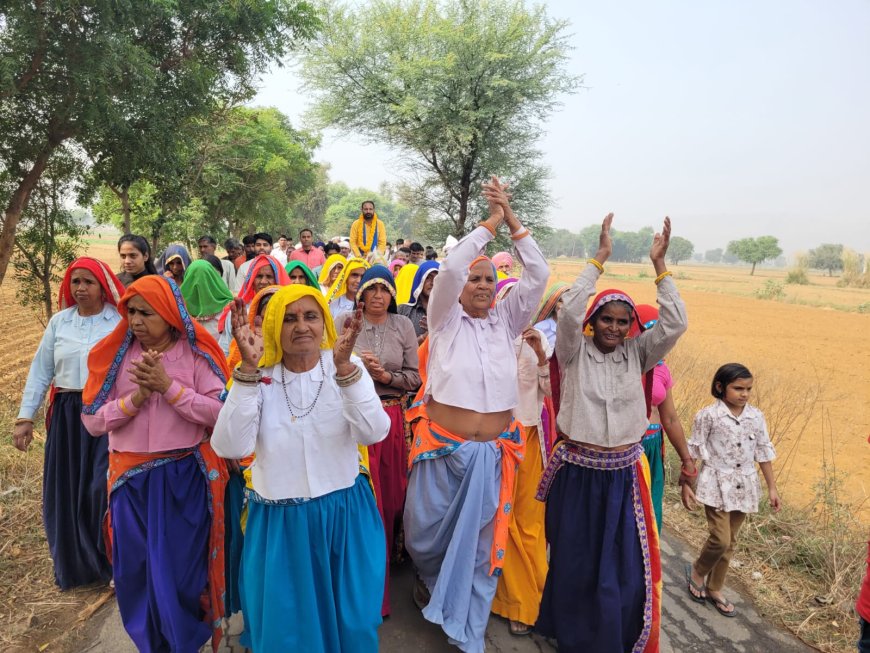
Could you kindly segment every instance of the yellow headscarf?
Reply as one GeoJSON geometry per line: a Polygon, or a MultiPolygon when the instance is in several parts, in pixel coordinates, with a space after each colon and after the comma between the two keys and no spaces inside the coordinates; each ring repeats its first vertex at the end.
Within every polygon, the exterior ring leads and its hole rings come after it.
{"type": "Polygon", "coordinates": [[[266,308],[262,329],[263,335],[264,353],[258,367],[271,367],[283,359],[283,350],[281,344],[281,335],[287,306],[306,296],[310,296],[316,300],[322,312],[324,321],[324,334],[320,349],[331,349],[337,337],[335,328],[326,299],[317,289],[301,284],[294,284],[283,287],[273,295],[266,308]]]}
{"type": "Polygon", "coordinates": [[[402,267],[395,279],[397,290],[396,301],[398,305],[405,304],[410,301],[414,278],[419,267],[417,264],[409,263],[402,267]]]}
{"type": "Polygon", "coordinates": [[[340,254],[331,254],[326,260],[321,269],[318,280],[320,285],[325,285],[328,280],[331,270],[338,264],[344,265],[346,262],[346,258],[340,254]]]}
{"type": "Polygon", "coordinates": [[[331,302],[335,298],[345,295],[347,291],[347,280],[350,272],[356,269],[368,269],[370,266],[368,262],[360,258],[353,257],[348,259],[340,275],[336,279],[327,294],[326,298],[327,302],[331,302]]]}

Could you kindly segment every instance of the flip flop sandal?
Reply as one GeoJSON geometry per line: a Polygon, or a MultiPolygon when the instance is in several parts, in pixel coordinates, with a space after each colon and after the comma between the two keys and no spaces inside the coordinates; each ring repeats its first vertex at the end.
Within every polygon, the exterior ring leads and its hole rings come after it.
{"type": "Polygon", "coordinates": [[[692,579],[692,567],[691,563],[685,563],[685,575],[687,583],[687,590],[690,597],[694,602],[701,604],[706,604],[707,598],[705,595],[706,587],[702,585],[700,586],[695,583],[692,579]],[[692,592],[693,588],[698,594],[697,596],[692,592]]]}
{"type": "Polygon", "coordinates": [[[711,596],[707,596],[707,601],[713,604],[719,613],[726,617],[731,618],[735,617],[737,613],[735,606],[728,600],[716,599],[711,596]],[[725,610],[728,606],[732,607],[730,611],[725,610]]]}
{"type": "Polygon", "coordinates": [[[532,630],[532,626],[523,623],[518,621],[511,620],[509,623],[509,631],[512,636],[521,637],[527,636],[531,634],[532,630]]]}

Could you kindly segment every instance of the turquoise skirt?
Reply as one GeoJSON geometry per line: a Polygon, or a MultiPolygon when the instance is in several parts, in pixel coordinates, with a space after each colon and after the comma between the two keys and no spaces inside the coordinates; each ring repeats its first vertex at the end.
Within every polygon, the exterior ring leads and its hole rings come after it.
{"type": "Polygon", "coordinates": [[[656,520],[657,529],[660,535],[662,526],[662,514],[664,483],[664,461],[662,428],[660,424],[650,424],[642,440],[643,449],[649,465],[650,473],[650,486],[651,498],[656,520]]]}
{"type": "Polygon", "coordinates": [[[375,653],[379,650],[377,630],[380,624],[386,561],[384,530],[367,477],[360,475],[353,486],[310,500],[292,499],[269,502],[250,490],[240,582],[242,607],[253,652],[296,651],[310,653],[375,653]]]}

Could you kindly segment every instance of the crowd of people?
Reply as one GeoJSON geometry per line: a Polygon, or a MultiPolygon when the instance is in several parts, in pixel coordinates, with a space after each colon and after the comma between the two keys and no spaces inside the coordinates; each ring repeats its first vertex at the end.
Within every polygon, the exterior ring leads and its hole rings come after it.
{"type": "Polygon", "coordinates": [[[780,505],[770,461],[775,457],[762,413],[748,403],[753,376],[743,365],[727,364],[715,373],[711,391],[716,401],[697,415],[688,441],[677,416],[666,358],[688,326],[685,305],[665,264],[672,225],[667,217],[650,250],[658,307],[637,303],[621,289],[595,290],[611,252],[611,214],[602,222],[599,247],[572,284],[555,281],[534,237],[511,209],[508,188],[494,177],[481,188],[490,215],[445,253],[398,239],[392,244],[372,202],[364,202],[349,239],[317,243],[310,228],[293,239],[260,233],[226,241],[221,259],[213,236],[200,237],[197,261],[182,245],[170,245],[155,259],[146,238],[127,234],[118,243],[121,271],[90,257],[77,258],[63,277],[58,304],[31,365],[13,438],[23,452],[31,444],[37,410],[47,398],[43,517],[57,584],[62,590],[95,583],[113,583],[124,627],[140,651],[195,652],[210,639],[217,649],[224,617],[241,610],[244,620],[243,643],[254,651],[377,652],[379,626],[399,597],[390,592],[390,566],[409,557],[417,573],[412,598],[426,619],[441,626],[449,642],[467,653],[481,653],[491,612],[504,617],[516,637],[535,631],[556,641],[560,651],[658,651],[662,577],[659,551],[666,437],[682,462],[679,482],[685,507],[704,505],[711,535],[695,563],[685,569],[687,593],[732,618],[737,611],[721,590],[744,515],[758,510],[758,462],[774,509],[780,505]],[[513,243],[513,253],[483,254],[504,225],[513,243]]]}

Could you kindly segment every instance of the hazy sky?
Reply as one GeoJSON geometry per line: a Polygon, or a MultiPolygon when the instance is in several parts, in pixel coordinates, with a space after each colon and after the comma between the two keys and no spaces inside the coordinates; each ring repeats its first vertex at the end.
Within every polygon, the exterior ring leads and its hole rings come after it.
{"type": "MultiPolygon", "coordinates": [[[[870,250],[870,1],[858,0],[614,1],[561,0],[545,3],[551,17],[568,19],[573,47],[569,71],[584,77],[583,88],[568,98],[548,122],[542,149],[552,173],[551,188],[555,203],[549,212],[552,225],[577,230],[615,212],[614,228],[629,230],[659,223],[662,216],[671,215],[675,233],[691,239],[697,251],[726,246],[728,239],[775,234],[788,255],[824,242],[838,242],[865,252],[870,250]]],[[[374,189],[383,181],[397,180],[397,155],[383,146],[327,131],[315,158],[331,164],[331,179],[374,189]]],[[[266,75],[255,104],[279,107],[299,126],[307,104],[295,71],[285,67],[266,75]]]]}

